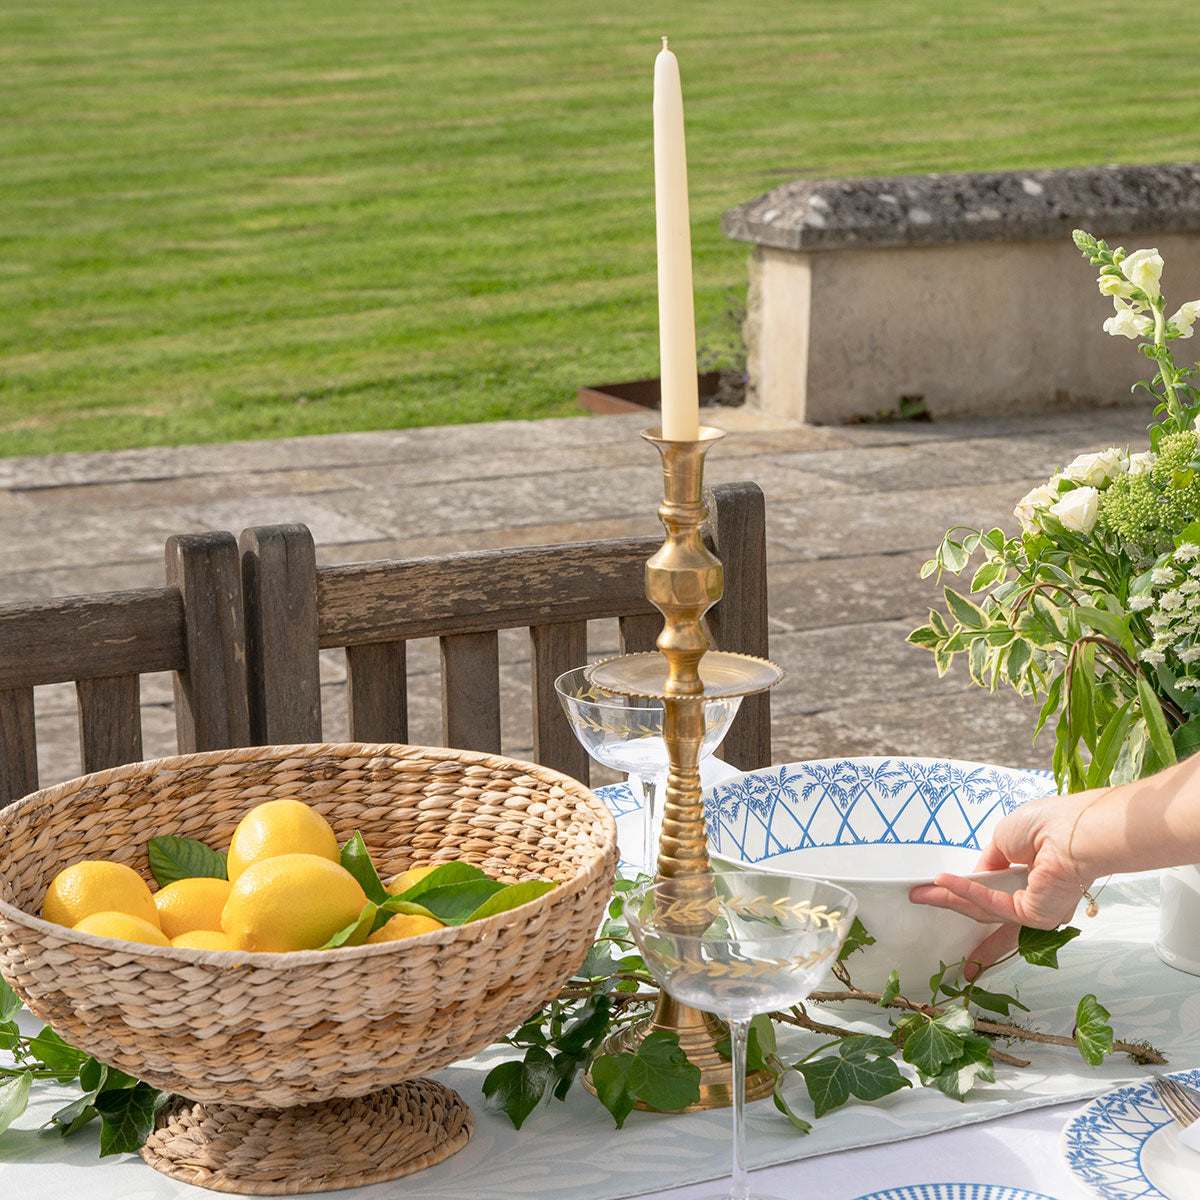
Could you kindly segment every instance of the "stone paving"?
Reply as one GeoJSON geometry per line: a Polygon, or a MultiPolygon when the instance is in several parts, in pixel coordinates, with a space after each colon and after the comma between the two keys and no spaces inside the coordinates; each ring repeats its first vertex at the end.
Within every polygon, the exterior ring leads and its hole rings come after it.
{"type": "MultiPolygon", "coordinates": [[[[1015,765],[1049,765],[1052,739],[1030,745],[1036,706],[1010,692],[995,695],[969,684],[964,668],[939,681],[930,654],[905,644],[905,636],[941,598],[936,581],[919,579],[920,566],[950,525],[1012,528],[1015,500],[1079,452],[1115,444],[1145,449],[1146,411],[1131,407],[1008,419],[818,427],[782,424],[741,409],[706,410],[705,420],[730,432],[707,456],[707,481],[754,479],[766,492],[772,655],[788,673],[774,695],[774,759],[779,762],[841,754],[928,754],[1015,765]]],[[[161,585],[163,542],[172,533],[300,521],[312,530],[321,564],[662,531],[654,514],[662,489],[657,454],[637,435],[648,419],[636,414],[338,435],[234,444],[0,460],[0,603],[161,585]]],[[[72,687],[39,689],[40,768],[44,784],[78,773],[72,687]]],[[[502,675],[515,703],[505,705],[504,751],[527,756],[530,740],[527,705],[515,702],[528,688],[528,640],[515,630],[502,639],[502,675]]],[[[440,742],[436,644],[419,643],[409,650],[413,741],[440,742]]],[[[143,686],[146,754],[174,751],[170,679],[153,676],[143,686]]],[[[331,652],[324,663],[325,737],[346,737],[341,658],[331,652]]],[[[590,651],[612,652],[615,628],[598,622],[590,651]]]]}

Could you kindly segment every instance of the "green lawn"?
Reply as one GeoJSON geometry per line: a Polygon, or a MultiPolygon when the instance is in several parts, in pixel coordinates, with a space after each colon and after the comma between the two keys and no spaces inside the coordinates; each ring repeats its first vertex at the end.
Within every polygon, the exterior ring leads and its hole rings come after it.
{"type": "Polygon", "coordinates": [[[688,127],[699,341],[728,340],[719,318],[728,288],[744,288],[746,247],[720,237],[720,212],[792,177],[1196,159],[1200,68],[1183,35],[1195,24],[1191,6],[1172,0],[1141,9],[1116,0],[968,3],[958,0],[606,0],[588,5],[536,0],[353,0],[197,0],[6,0],[0,8],[0,423],[2,455],[571,414],[577,385],[657,374],[650,100],[654,57],[664,31],[681,59],[688,127]]]}

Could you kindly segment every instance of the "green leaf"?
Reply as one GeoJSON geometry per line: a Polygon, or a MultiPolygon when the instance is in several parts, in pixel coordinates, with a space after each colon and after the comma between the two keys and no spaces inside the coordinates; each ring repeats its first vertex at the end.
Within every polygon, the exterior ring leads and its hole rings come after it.
{"type": "Polygon", "coordinates": [[[958,573],[966,566],[970,556],[961,544],[953,540],[947,535],[940,547],[938,553],[938,558],[942,566],[953,573],[958,573]]]}
{"type": "Polygon", "coordinates": [[[1133,715],[1134,700],[1130,699],[1107,721],[1093,753],[1092,760],[1087,769],[1086,778],[1087,788],[1092,789],[1107,785],[1121,752],[1133,715]]]}
{"type": "Polygon", "coordinates": [[[913,630],[906,638],[907,643],[932,650],[940,644],[942,639],[932,625],[926,625],[913,630]]]}
{"type": "MultiPolygon", "coordinates": [[[[321,945],[318,949],[328,949],[343,946],[357,946],[363,944],[374,930],[379,914],[379,907],[372,901],[368,899],[358,918],[331,936],[327,942],[321,945]]],[[[383,923],[393,914],[388,913],[383,923]]]]}
{"type": "Polygon", "coordinates": [[[970,985],[959,994],[965,996],[971,1003],[981,1009],[1003,1015],[1010,1015],[1012,1009],[1016,1008],[1026,1012],[1031,1011],[1017,997],[1002,993],[989,991],[974,985],[970,985]]]}
{"type": "Polygon", "coordinates": [[[421,904],[411,901],[394,898],[384,904],[377,906],[377,913],[373,925],[373,931],[387,922],[392,915],[399,914],[420,915],[430,917],[435,915],[421,904]]]}
{"type": "Polygon", "coordinates": [[[52,1114],[49,1123],[58,1129],[63,1138],[69,1137],[95,1120],[100,1115],[94,1104],[96,1092],[89,1092],[52,1114]]]}
{"type": "Polygon", "coordinates": [[[555,880],[533,879],[510,885],[501,884],[501,890],[495,891],[464,920],[469,921],[480,920],[512,909],[536,899],[550,891],[556,886],[555,880]]]}
{"type": "Polygon", "coordinates": [[[924,562],[920,568],[919,577],[923,579],[927,578],[937,570],[939,565],[938,560],[935,558],[924,562]]]}
{"type": "Polygon", "coordinates": [[[900,983],[897,969],[893,969],[890,973],[883,988],[880,1001],[881,1005],[887,1005],[894,1001],[899,994],[900,990],[900,983]]]}
{"type": "Polygon", "coordinates": [[[867,1101],[872,1101],[912,1084],[900,1072],[896,1063],[889,1057],[871,1057],[868,1053],[845,1055],[839,1053],[796,1064],[795,1068],[803,1075],[817,1119],[841,1105],[852,1095],[867,1101]]]}
{"type": "Polygon", "coordinates": [[[90,1056],[67,1043],[49,1027],[45,1027],[28,1041],[30,1052],[38,1058],[46,1067],[55,1072],[61,1082],[67,1082],[75,1078],[83,1064],[90,1056]]]}
{"type": "Polygon", "coordinates": [[[584,961],[575,973],[576,978],[587,980],[609,979],[620,970],[617,960],[613,956],[611,944],[607,942],[597,941],[589,949],[584,961]]]}
{"type": "Polygon", "coordinates": [[[949,1097],[962,1101],[977,1081],[992,1082],[995,1078],[993,1062],[991,1058],[987,1039],[970,1033],[963,1040],[963,1051],[955,1061],[947,1065],[932,1079],[923,1078],[923,1082],[932,1084],[949,1097]]]}
{"type": "Polygon", "coordinates": [[[32,1073],[27,1071],[0,1082],[0,1134],[7,1128],[26,1111],[32,1080],[32,1073]]]}
{"type": "Polygon", "coordinates": [[[873,1034],[855,1034],[844,1038],[839,1050],[841,1056],[848,1059],[857,1060],[869,1057],[891,1057],[899,1052],[900,1047],[889,1038],[873,1034]]]}
{"type": "Polygon", "coordinates": [[[1004,563],[998,560],[992,560],[981,565],[975,573],[972,579],[970,588],[971,592],[977,592],[985,589],[1004,578],[1006,571],[1004,563]]]}
{"type": "Polygon", "coordinates": [[[1006,666],[1006,673],[1009,680],[1013,685],[1018,685],[1021,677],[1029,663],[1031,659],[1031,650],[1027,642],[1019,639],[1014,641],[1010,648],[1006,666]]]}
{"type": "Polygon", "coordinates": [[[1057,951],[1079,935],[1081,931],[1077,928],[1068,926],[1054,930],[1042,930],[1023,926],[1019,932],[1018,951],[1021,957],[1032,965],[1058,968],[1057,951]]]}
{"type": "Polygon", "coordinates": [[[613,1117],[617,1128],[622,1128],[625,1120],[635,1107],[637,1099],[629,1087],[629,1079],[635,1057],[627,1052],[617,1055],[600,1055],[593,1062],[591,1068],[591,1079],[598,1098],[613,1117]]]}
{"type": "Polygon", "coordinates": [[[503,1111],[518,1130],[541,1101],[557,1077],[551,1056],[543,1047],[534,1046],[527,1051],[523,1060],[505,1062],[492,1069],[484,1079],[482,1087],[489,1108],[503,1111]]]}
{"type": "Polygon", "coordinates": [[[661,1031],[651,1032],[638,1046],[628,1078],[629,1087],[637,1097],[655,1109],[667,1111],[676,1111],[700,1100],[701,1071],[688,1060],[679,1045],[677,1034],[661,1031]]]}
{"type": "Polygon", "coordinates": [[[1200,719],[1194,716],[1173,731],[1171,737],[1178,757],[1181,761],[1200,750],[1200,719]]]}
{"type": "Polygon", "coordinates": [[[1081,738],[1091,752],[1095,749],[1097,736],[1094,702],[1095,662],[1095,643],[1088,643],[1081,648],[1076,656],[1074,669],[1070,674],[1068,692],[1069,732],[1076,745],[1081,738]]]}
{"type": "Polygon", "coordinates": [[[955,1005],[934,1018],[926,1018],[906,1040],[903,1049],[903,1057],[925,1075],[936,1076],[962,1055],[965,1035],[973,1030],[973,1021],[965,1008],[955,1005]]]}
{"type": "Polygon", "coordinates": [[[1097,1000],[1093,994],[1087,994],[1081,998],[1077,1007],[1075,1036],[1081,1056],[1092,1066],[1097,1066],[1113,1048],[1114,1036],[1112,1028],[1107,1024],[1110,1013],[1097,1000]]]}
{"type": "Polygon", "coordinates": [[[860,920],[856,916],[852,921],[852,925],[838,954],[837,961],[841,962],[846,960],[851,954],[862,948],[875,944],[876,939],[872,937],[860,920]]]}
{"type": "Polygon", "coordinates": [[[341,865],[358,881],[369,901],[377,905],[384,903],[390,896],[379,876],[360,831],[356,830],[352,836],[341,849],[340,856],[341,865]]]}
{"type": "Polygon", "coordinates": [[[1177,760],[1175,751],[1161,706],[1158,699],[1145,675],[1139,671],[1136,680],[1139,700],[1151,745],[1162,767],[1173,765],[1177,760]]]}
{"type": "Polygon", "coordinates": [[[147,844],[147,852],[150,869],[160,889],[182,878],[205,877],[228,879],[226,855],[195,839],[177,837],[170,835],[161,835],[150,838],[147,844]]]}
{"type": "Polygon", "coordinates": [[[774,1024],[769,1015],[765,1013],[754,1015],[750,1024],[749,1043],[756,1045],[764,1061],[777,1054],[777,1042],[774,1024]]]}
{"type": "MultiPolygon", "coordinates": [[[[505,890],[506,884],[485,878],[457,883],[431,889],[420,894],[419,903],[445,925],[461,925],[472,919],[476,913],[490,897],[505,890]]],[[[404,897],[409,897],[410,893],[406,892],[404,897]]]]}
{"type": "Polygon", "coordinates": [[[488,876],[479,868],[465,862],[453,861],[441,865],[408,888],[402,893],[397,893],[394,898],[413,901],[426,892],[450,885],[467,882],[489,880],[488,876]]]}
{"type": "Polygon", "coordinates": [[[118,1153],[137,1153],[153,1130],[156,1110],[168,1096],[147,1084],[139,1082],[134,1087],[101,1092],[96,1098],[94,1104],[101,1117],[100,1157],[118,1153]]]}
{"type": "Polygon", "coordinates": [[[0,976],[0,1023],[6,1023],[12,1020],[21,1012],[24,1006],[21,999],[4,978],[0,976]]]}
{"type": "Polygon", "coordinates": [[[1079,618],[1120,646],[1131,655],[1135,648],[1133,638],[1128,627],[1128,619],[1121,617],[1114,613],[1090,606],[1080,606],[1076,609],[1079,618]]]}
{"type": "Polygon", "coordinates": [[[791,1108],[783,1094],[783,1084],[787,1077],[786,1071],[776,1076],[772,1094],[774,1105],[802,1135],[811,1132],[811,1123],[798,1116],[791,1108]]]}
{"type": "Polygon", "coordinates": [[[987,616],[982,609],[967,598],[947,587],[943,591],[950,614],[966,629],[971,630],[981,630],[989,624],[987,616]]]}

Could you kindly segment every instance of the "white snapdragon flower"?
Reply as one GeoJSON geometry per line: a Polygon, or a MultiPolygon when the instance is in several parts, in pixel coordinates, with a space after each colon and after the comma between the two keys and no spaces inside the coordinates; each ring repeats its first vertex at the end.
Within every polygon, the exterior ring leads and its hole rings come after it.
{"type": "Polygon", "coordinates": [[[1168,585],[1174,582],[1177,573],[1170,567],[1155,567],[1151,573],[1150,580],[1154,586],[1168,585]]]}
{"type": "Polygon", "coordinates": [[[1128,604],[1130,611],[1137,612],[1144,611],[1153,607],[1154,603],[1153,597],[1146,595],[1130,597],[1128,604]]]}
{"type": "Polygon", "coordinates": [[[1058,500],[1058,493],[1055,486],[1056,477],[1047,483],[1035,487],[1022,498],[1014,509],[1014,514],[1027,532],[1037,532],[1040,528],[1036,519],[1036,513],[1049,508],[1058,500]]]}
{"type": "Polygon", "coordinates": [[[1140,289],[1150,299],[1156,299],[1160,293],[1159,281],[1163,270],[1164,262],[1156,249],[1138,249],[1125,258],[1120,265],[1122,273],[1135,287],[1140,289]]]}
{"type": "Polygon", "coordinates": [[[1135,476],[1151,469],[1156,459],[1156,455],[1151,451],[1145,451],[1129,456],[1126,469],[1129,476],[1135,476]]]}
{"type": "Polygon", "coordinates": [[[1061,473],[1061,476],[1078,483],[1097,488],[1102,487],[1115,478],[1125,473],[1128,463],[1126,456],[1115,446],[1103,451],[1078,455],[1061,473]]]}
{"type": "Polygon", "coordinates": [[[1101,293],[1107,296],[1129,299],[1133,296],[1134,285],[1121,275],[1115,274],[1103,274],[1098,279],[1098,286],[1101,293]]]}
{"type": "Polygon", "coordinates": [[[1049,507],[1048,511],[1056,516],[1066,529],[1085,534],[1090,533],[1094,527],[1098,518],[1099,493],[1095,487],[1083,486],[1068,492],[1060,499],[1049,507]]]}
{"type": "Polygon", "coordinates": [[[1169,319],[1169,325],[1173,327],[1182,338],[1191,338],[1193,331],[1193,326],[1200,313],[1200,300],[1185,302],[1169,319]]]}
{"type": "Polygon", "coordinates": [[[1118,297],[1114,299],[1116,315],[1107,319],[1103,325],[1103,330],[1113,336],[1123,336],[1133,340],[1151,335],[1153,331],[1153,320],[1148,316],[1140,314],[1118,297]]]}

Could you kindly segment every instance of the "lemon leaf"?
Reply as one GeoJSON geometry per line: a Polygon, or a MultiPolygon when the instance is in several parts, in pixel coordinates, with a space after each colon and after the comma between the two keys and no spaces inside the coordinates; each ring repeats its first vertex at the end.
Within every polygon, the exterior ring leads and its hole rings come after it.
{"type": "Polygon", "coordinates": [[[413,900],[426,892],[451,885],[475,881],[494,882],[479,868],[465,862],[453,861],[441,865],[408,888],[402,893],[398,893],[396,898],[408,900],[413,900]]]}
{"type": "Polygon", "coordinates": [[[381,880],[360,832],[356,830],[340,852],[340,863],[358,882],[369,900],[380,905],[390,897],[381,880]]]}
{"type": "Polygon", "coordinates": [[[328,949],[346,945],[355,946],[363,944],[374,928],[379,908],[373,901],[368,900],[358,918],[330,937],[331,938],[317,949],[328,949]]]}
{"type": "Polygon", "coordinates": [[[197,877],[228,878],[226,855],[197,840],[166,835],[151,837],[147,844],[147,854],[151,871],[160,889],[179,879],[197,877]]]}
{"type": "MultiPolygon", "coordinates": [[[[484,877],[476,880],[469,880],[436,888],[420,893],[420,904],[426,908],[432,916],[446,925],[460,925],[471,919],[484,903],[496,893],[508,889],[504,883],[484,877]]],[[[404,897],[411,896],[411,890],[404,897]]]]}
{"type": "Polygon", "coordinates": [[[536,879],[505,886],[487,899],[464,920],[469,921],[479,920],[517,907],[533,900],[553,889],[556,885],[555,881],[536,879]]]}
{"type": "Polygon", "coordinates": [[[371,932],[381,927],[394,915],[401,914],[420,915],[437,919],[433,913],[421,904],[397,898],[393,898],[378,907],[371,932]]]}

